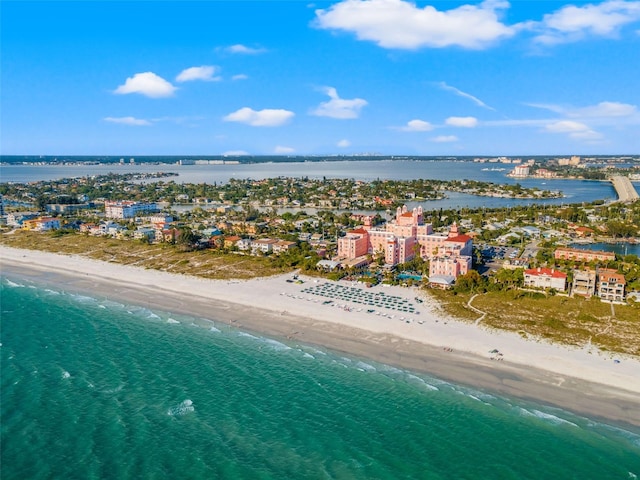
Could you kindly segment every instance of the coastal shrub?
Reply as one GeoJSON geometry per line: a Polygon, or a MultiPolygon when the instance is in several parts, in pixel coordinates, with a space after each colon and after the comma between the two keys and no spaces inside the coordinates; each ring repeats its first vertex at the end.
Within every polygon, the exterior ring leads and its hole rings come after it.
{"type": "Polygon", "coordinates": [[[584,312],[580,312],[576,317],[576,321],[577,319],[579,322],[600,323],[601,323],[601,320],[590,314],[584,312]]]}
{"type": "Polygon", "coordinates": [[[554,317],[550,317],[546,319],[545,319],[543,323],[544,325],[549,327],[555,330],[565,330],[566,326],[564,322],[554,317]]]}

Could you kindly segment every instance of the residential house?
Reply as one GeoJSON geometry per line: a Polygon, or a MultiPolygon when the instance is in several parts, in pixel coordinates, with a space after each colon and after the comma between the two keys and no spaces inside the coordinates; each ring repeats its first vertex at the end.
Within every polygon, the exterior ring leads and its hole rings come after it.
{"type": "Polygon", "coordinates": [[[235,236],[227,236],[224,238],[224,242],[223,244],[224,248],[231,248],[238,245],[237,244],[241,239],[242,241],[241,237],[237,236],[233,235],[235,236]]]}
{"type": "Polygon", "coordinates": [[[297,245],[297,243],[293,241],[280,240],[278,241],[272,245],[272,249],[274,253],[278,254],[289,250],[292,248],[297,245]]]}
{"type": "Polygon", "coordinates": [[[261,252],[265,254],[272,252],[274,243],[275,244],[279,241],[275,239],[265,238],[261,239],[257,239],[252,241],[250,245],[252,255],[258,253],[256,252],[261,252]]]}
{"type": "Polygon", "coordinates": [[[22,225],[22,229],[42,232],[45,231],[60,229],[61,225],[59,219],[52,217],[38,217],[40,218],[31,219],[23,221],[22,225]]]}
{"type": "Polygon", "coordinates": [[[243,251],[247,251],[251,249],[252,242],[250,239],[246,238],[242,238],[235,242],[235,246],[240,250],[243,251]]]}
{"type": "Polygon", "coordinates": [[[528,269],[524,271],[524,287],[530,287],[548,289],[552,288],[559,291],[566,291],[567,274],[554,269],[538,267],[534,269],[528,269]]]}
{"type": "Polygon", "coordinates": [[[585,297],[590,297],[594,295],[596,291],[596,272],[592,270],[574,270],[573,275],[573,279],[571,291],[571,296],[577,295],[585,297]]]}
{"type": "Polygon", "coordinates": [[[7,225],[15,227],[22,227],[23,223],[27,220],[36,219],[39,215],[36,213],[27,213],[23,212],[21,213],[17,212],[7,213],[7,225]]]}
{"type": "Polygon", "coordinates": [[[144,227],[139,227],[134,231],[133,235],[134,239],[138,239],[143,240],[141,239],[155,240],[156,236],[156,232],[155,228],[150,227],[146,227],[142,226],[144,227]]]}
{"type": "Polygon", "coordinates": [[[625,295],[626,278],[615,270],[609,269],[599,269],[597,273],[598,277],[598,296],[603,300],[615,302],[620,302],[624,301],[625,295]]]}

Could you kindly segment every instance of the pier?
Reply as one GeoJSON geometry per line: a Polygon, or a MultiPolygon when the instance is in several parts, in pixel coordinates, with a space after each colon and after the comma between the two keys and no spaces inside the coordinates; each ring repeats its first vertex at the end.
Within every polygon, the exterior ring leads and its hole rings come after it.
{"type": "Polygon", "coordinates": [[[618,197],[618,201],[623,202],[632,202],[638,200],[640,197],[638,193],[629,178],[624,176],[614,176],[610,179],[617,193],[618,197]]]}

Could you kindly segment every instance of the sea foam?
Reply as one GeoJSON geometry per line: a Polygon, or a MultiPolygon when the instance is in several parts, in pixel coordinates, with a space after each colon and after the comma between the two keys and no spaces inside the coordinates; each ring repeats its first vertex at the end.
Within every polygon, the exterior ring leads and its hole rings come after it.
{"type": "Polygon", "coordinates": [[[193,403],[189,398],[179,404],[169,408],[167,412],[168,416],[181,416],[194,411],[195,409],[193,403]]]}

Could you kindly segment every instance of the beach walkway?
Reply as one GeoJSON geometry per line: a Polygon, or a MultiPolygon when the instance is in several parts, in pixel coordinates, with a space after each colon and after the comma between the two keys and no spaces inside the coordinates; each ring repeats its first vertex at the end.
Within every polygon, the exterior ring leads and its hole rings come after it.
{"type": "Polygon", "coordinates": [[[611,176],[611,181],[617,193],[618,197],[618,201],[623,202],[632,202],[638,200],[640,197],[638,193],[629,178],[624,176],[611,176]]]}

